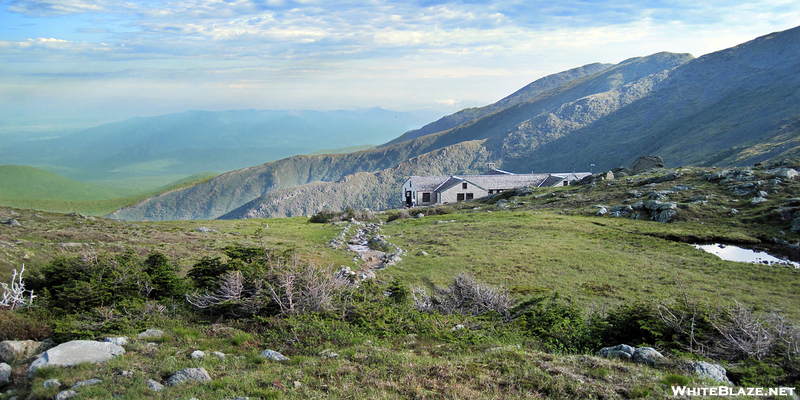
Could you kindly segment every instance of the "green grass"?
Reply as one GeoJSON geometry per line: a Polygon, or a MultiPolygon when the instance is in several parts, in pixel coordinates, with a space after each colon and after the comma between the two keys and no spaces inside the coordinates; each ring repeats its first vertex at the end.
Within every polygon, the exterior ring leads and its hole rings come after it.
{"type": "Polygon", "coordinates": [[[207,173],[181,178],[177,176],[173,177],[176,181],[142,194],[141,189],[153,184],[153,180],[121,181],[104,181],[101,185],[79,182],[45,171],[30,167],[14,166],[0,166],[0,205],[18,208],[65,213],[77,213],[96,216],[105,215],[126,206],[134,204],[151,196],[204,182],[214,177],[207,173]],[[118,183],[125,187],[117,187],[118,183]]]}
{"type": "Polygon", "coordinates": [[[13,165],[1,165],[0,170],[0,197],[7,199],[29,199],[59,201],[87,201],[104,200],[113,198],[130,196],[135,193],[130,190],[104,186],[93,185],[73,180],[47,171],[32,167],[13,165]]]}

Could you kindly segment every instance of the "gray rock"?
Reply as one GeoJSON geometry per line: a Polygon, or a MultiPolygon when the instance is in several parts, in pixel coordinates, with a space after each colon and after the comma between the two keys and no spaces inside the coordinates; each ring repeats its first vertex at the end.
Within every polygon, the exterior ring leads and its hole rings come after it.
{"type": "Polygon", "coordinates": [[[638,174],[645,171],[656,168],[664,168],[664,163],[662,158],[658,156],[643,156],[634,161],[629,168],[634,174],[638,174]]]}
{"type": "Polygon", "coordinates": [[[10,379],[12,371],[12,369],[9,364],[4,363],[0,363],[0,387],[1,387],[10,383],[10,379]]]}
{"type": "Polygon", "coordinates": [[[601,206],[599,210],[596,214],[597,216],[601,216],[607,214],[608,212],[607,208],[601,206]]]}
{"type": "Polygon", "coordinates": [[[159,392],[163,390],[164,386],[160,383],[152,379],[148,379],[146,383],[147,383],[148,389],[155,392],[159,392]]]}
{"type": "Polygon", "coordinates": [[[660,212],[655,216],[654,217],[654,221],[660,222],[661,223],[667,223],[671,221],[672,221],[677,214],[676,210],[669,209],[660,212]]]}
{"type": "Polygon", "coordinates": [[[664,358],[664,357],[661,353],[654,349],[649,347],[641,347],[636,349],[633,355],[632,360],[637,363],[653,366],[660,360],[664,358]]]}
{"type": "Polygon", "coordinates": [[[416,218],[423,218],[424,216],[424,214],[420,213],[417,214],[413,217],[416,218]]]}
{"type": "Polygon", "coordinates": [[[793,179],[798,176],[798,171],[790,168],[779,168],[767,171],[765,171],[773,176],[778,178],[793,179]]]}
{"type": "Polygon", "coordinates": [[[218,231],[205,227],[200,227],[195,230],[196,232],[207,233],[217,233],[218,231]]]}
{"type": "Polygon", "coordinates": [[[138,334],[138,338],[141,339],[159,339],[163,337],[165,333],[161,330],[155,329],[147,329],[147,330],[143,332],[138,334]]]}
{"type": "Polygon", "coordinates": [[[74,384],[71,388],[72,389],[76,389],[80,387],[87,386],[91,386],[96,385],[102,383],[102,380],[95,378],[94,378],[87,380],[78,382],[74,384]]]}
{"type": "Polygon", "coordinates": [[[47,389],[47,388],[56,387],[60,387],[61,385],[60,381],[57,379],[48,379],[43,382],[43,387],[47,389]]]}
{"type": "Polygon", "coordinates": [[[268,349],[266,350],[260,354],[260,357],[263,357],[273,361],[282,361],[289,360],[289,358],[285,356],[278,352],[271,350],[268,349]]]}
{"type": "Polygon", "coordinates": [[[223,353],[218,351],[215,351],[211,353],[212,355],[216,356],[221,359],[223,359],[227,356],[223,353]]]}
{"type": "Polygon", "coordinates": [[[616,346],[603,348],[596,353],[597,356],[607,358],[619,359],[630,360],[635,352],[636,349],[633,347],[625,344],[621,344],[616,346]]]}
{"type": "Polygon", "coordinates": [[[190,354],[190,357],[193,359],[198,359],[203,358],[205,357],[205,353],[203,351],[197,350],[190,354]]]}
{"type": "Polygon", "coordinates": [[[29,377],[32,377],[39,368],[50,366],[72,366],[77,364],[86,362],[97,363],[103,363],[126,352],[123,348],[112,343],[82,340],[77,340],[64,343],[46,351],[29,366],[29,377]]]}
{"type": "Polygon", "coordinates": [[[211,378],[207,371],[203,368],[187,368],[176,373],[168,379],[168,386],[174,386],[179,385],[188,382],[198,382],[202,383],[211,381],[211,378]]]}
{"type": "Polygon", "coordinates": [[[128,344],[128,337],[124,336],[120,337],[108,337],[104,338],[104,342],[107,342],[112,343],[118,346],[124,346],[128,344]]]}
{"type": "Polygon", "coordinates": [[[0,342],[0,362],[14,363],[21,360],[41,353],[53,347],[56,344],[50,339],[44,340],[46,341],[39,342],[31,340],[19,341],[6,341],[0,342]]]}
{"type": "Polygon", "coordinates": [[[755,205],[756,204],[762,203],[767,201],[769,200],[763,197],[755,197],[751,199],[751,204],[755,205]]]}
{"type": "Polygon", "coordinates": [[[733,386],[733,383],[728,378],[726,369],[718,364],[714,364],[703,361],[700,361],[696,363],[695,362],[693,370],[696,375],[703,379],[708,379],[723,383],[729,386],[733,386]]]}
{"type": "Polygon", "coordinates": [[[21,226],[21,223],[15,219],[12,219],[5,223],[6,224],[10,226],[15,227],[21,226]]]}
{"type": "Polygon", "coordinates": [[[79,393],[73,390],[66,390],[61,392],[56,395],[55,400],[66,400],[77,396],[78,394],[79,393]]]}

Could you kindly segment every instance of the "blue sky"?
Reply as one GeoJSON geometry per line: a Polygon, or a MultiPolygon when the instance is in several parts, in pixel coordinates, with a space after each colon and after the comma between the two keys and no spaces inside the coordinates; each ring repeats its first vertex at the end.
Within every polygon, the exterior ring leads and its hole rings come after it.
{"type": "Polygon", "coordinates": [[[138,116],[151,116],[194,109],[219,110],[251,108],[328,110],[379,107],[400,111],[433,110],[441,114],[494,102],[540,77],[593,62],[616,62],[661,51],[686,52],[698,56],[726,48],[771,32],[788,29],[800,24],[800,1],[629,1],[625,0],[499,1],[450,1],[182,0],[143,1],[135,0],[1,0],[0,5],[0,133],[82,127],[138,116]]]}

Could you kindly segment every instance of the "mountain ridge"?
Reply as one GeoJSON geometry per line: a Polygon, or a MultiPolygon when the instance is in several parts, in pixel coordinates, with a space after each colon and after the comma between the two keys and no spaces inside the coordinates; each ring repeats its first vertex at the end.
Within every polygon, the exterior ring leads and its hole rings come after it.
{"type": "MultiPolygon", "coordinates": [[[[796,72],[800,50],[800,27],[772,34],[696,59],[690,55],[661,52],[649,56],[632,58],[594,74],[579,78],[527,100],[452,128],[381,148],[304,164],[307,182],[284,182],[268,187],[254,197],[242,197],[211,213],[193,211],[215,202],[212,196],[191,195],[197,186],[175,194],[172,204],[183,207],[179,212],[167,210],[158,218],[204,218],[261,217],[308,214],[327,207],[365,207],[376,209],[399,207],[398,186],[409,175],[428,175],[482,172],[490,161],[512,172],[545,172],[588,169],[591,163],[604,170],[628,164],[641,155],[658,154],[670,165],[742,165],[767,158],[769,154],[791,151],[797,146],[797,122],[800,117],[800,78],[796,72]]],[[[113,216],[120,218],[152,218],[146,207],[134,207],[113,216]]],[[[291,162],[281,160],[259,168],[271,169],[275,175],[290,175],[291,162]]],[[[210,195],[214,191],[207,188],[199,191],[210,195]]]]}

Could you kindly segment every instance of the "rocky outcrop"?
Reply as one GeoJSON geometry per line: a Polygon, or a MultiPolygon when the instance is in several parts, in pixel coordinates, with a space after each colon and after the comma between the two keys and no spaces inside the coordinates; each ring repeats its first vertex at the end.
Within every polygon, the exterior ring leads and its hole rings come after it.
{"type": "Polygon", "coordinates": [[[28,369],[29,376],[33,376],[39,368],[51,366],[72,366],[78,364],[87,362],[96,363],[104,363],[117,356],[124,354],[125,350],[121,347],[107,342],[101,342],[82,340],[77,340],[61,344],[48,350],[33,362],[28,369]]]}
{"type": "Polygon", "coordinates": [[[657,168],[664,168],[664,162],[662,158],[658,156],[643,156],[634,161],[629,168],[633,174],[639,174],[646,171],[657,168]]]}

